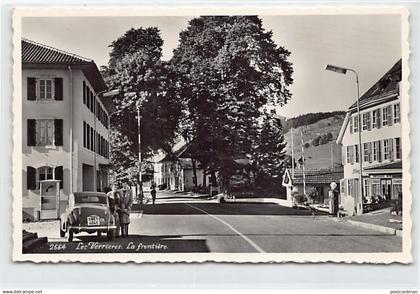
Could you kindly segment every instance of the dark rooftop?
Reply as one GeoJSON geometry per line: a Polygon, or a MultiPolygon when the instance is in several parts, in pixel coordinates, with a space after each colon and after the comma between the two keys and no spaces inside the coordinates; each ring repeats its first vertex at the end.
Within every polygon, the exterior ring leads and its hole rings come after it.
{"type": "MultiPolygon", "coordinates": [[[[384,74],[380,80],[376,82],[373,86],[360,97],[360,106],[362,107],[368,104],[373,103],[387,97],[391,96],[395,94],[398,95],[399,91],[399,83],[402,78],[402,60],[400,59],[389,71],[384,74]]],[[[355,101],[350,107],[350,110],[355,109],[357,105],[355,101]]]]}
{"type": "MultiPolygon", "coordinates": [[[[344,176],[343,168],[331,170],[329,169],[305,170],[305,180],[306,184],[329,184],[333,182],[339,183],[344,176]]],[[[294,178],[292,178],[293,184],[303,184],[303,170],[298,169],[297,171],[295,168],[294,174],[294,178]]],[[[290,169],[289,171],[291,176],[292,176],[290,169]]]]}

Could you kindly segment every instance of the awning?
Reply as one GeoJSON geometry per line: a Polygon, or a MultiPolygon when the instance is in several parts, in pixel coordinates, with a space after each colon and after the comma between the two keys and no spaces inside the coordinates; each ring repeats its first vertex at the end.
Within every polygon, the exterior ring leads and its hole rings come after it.
{"type": "Polygon", "coordinates": [[[386,163],[379,165],[363,169],[368,174],[395,174],[402,173],[402,161],[395,161],[397,162],[386,163]]]}

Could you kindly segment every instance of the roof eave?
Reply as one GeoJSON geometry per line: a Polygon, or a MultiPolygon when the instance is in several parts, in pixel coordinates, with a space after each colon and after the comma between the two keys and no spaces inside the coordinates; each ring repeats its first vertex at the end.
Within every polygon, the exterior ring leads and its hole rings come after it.
{"type": "Polygon", "coordinates": [[[348,125],[351,113],[349,112],[347,112],[345,118],[341,127],[340,130],[339,134],[336,140],[337,145],[338,144],[342,144],[342,142],[347,126],[348,125]]]}

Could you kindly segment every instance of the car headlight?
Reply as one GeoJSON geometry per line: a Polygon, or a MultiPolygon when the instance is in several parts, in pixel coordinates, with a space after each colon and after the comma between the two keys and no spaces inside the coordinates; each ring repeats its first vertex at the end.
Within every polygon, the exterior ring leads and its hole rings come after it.
{"type": "Polygon", "coordinates": [[[104,218],[100,218],[100,224],[105,224],[105,219],[104,218]]]}

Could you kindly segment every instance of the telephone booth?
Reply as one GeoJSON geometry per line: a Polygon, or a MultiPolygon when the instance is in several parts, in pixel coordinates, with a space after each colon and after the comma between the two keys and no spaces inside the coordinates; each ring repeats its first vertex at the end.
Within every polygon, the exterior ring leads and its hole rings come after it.
{"type": "Polygon", "coordinates": [[[47,180],[40,180],[40,199],[41,203],[40,218],[41,220],[50,219],[58,219],[59,215],[60,207],[59,208],[60,202],[60,180],[54,180],[51,179],[47,180]]]}

